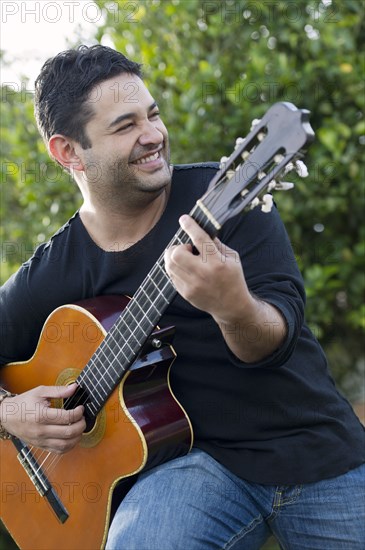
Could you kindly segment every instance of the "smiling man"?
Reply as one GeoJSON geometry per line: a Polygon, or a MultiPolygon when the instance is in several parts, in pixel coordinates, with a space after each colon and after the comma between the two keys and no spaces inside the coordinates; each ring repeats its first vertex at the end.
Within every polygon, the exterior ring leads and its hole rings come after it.
{"type": "Polygon", "coordinates": [[[92,97],[96,96],[97,100],[88,100],[80,106],[89,119],[85,126],[84,133],[89,147],[83,148],[84,142],[80,143],[66,135],[57,133],[49,138],[49,149],[53,157],[63,166],[71,171],[82,192],[84,202],[80,210],[80,217],[88,232],[104,250],[110,250],[110,246],[117,241],[122,248],[127,243],[139,241],[159,218],[165,207],[170,188],[172,170],[169,163],[169,146],[167,130],[160,117],[157,105],[138,74],[128,72],[98,83],[92,97]]]}
{"type": "MultiPolygon", "coordinates": [[[[171,371],[171,388],[191,419],[195,437],[192,452],[143,472],[115,513],[108,537],[108,550],[201,550],[216,549],[257,550],[273,532],[284,549],[322,548],[359,550],[365,547],[365,449],[364,430],[347,401],[336,390],[323,352],[304,320],[305,290],[287,234],[275,207],[269,214],[256,209],[228,221],[214,240],[188,215],[218,169],[216,162],[171,166],[168,134],[155,101],[142,80],[140,66],[112,49],[97,45],[67,51],[46,62],[36,82],[36,119],[51,156],[72,174],[84,197],[80,210],[11,277],[1,290],[0,303],[3,319],[0,364],[26,360],[34,353],[44,321],[57,306],[98,296],[135,294],[149,271],[163,253],[167,275],[178,293],[161,318],[160,326],[176,325],[174,345],[177,355],[171,371]],[[180,223],[193,244],[167,247],[180,223]]],[[[86,427],[82,404],[69,411],[50,408],[50,398],[67,398],[76,391],[76,383],[69,386],[39,386],[17,396],[0,389],[0,436],[16,436],[31,445],[56,453],[73,452],[86,427]],[[24,419],[23,410],[35,411],[24,419]]]]}

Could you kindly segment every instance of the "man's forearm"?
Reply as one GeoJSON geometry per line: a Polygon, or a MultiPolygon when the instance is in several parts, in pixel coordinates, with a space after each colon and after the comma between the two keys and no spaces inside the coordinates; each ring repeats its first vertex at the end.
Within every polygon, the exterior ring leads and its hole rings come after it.
{"type": "Polygon", "coordinates": [[[252,302],[244,315],[228,317],[224,319],[215,319],[230,350],[242,361],[248,363],[254,363],[259,361],[270,355],[278,349],[285,340],[287,333],[287,328],[285,320],[279,310],[269,304],[252,296],[252,302]]]}

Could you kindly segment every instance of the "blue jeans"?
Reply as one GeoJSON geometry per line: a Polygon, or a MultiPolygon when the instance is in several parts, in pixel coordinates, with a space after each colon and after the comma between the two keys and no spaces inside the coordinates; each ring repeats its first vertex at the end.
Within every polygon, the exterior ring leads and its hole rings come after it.
{"type": "Polygon", "coordinates": [[[259,550],[272,532],[283,549],[292,550],[316,549],[321,550],[365,550],[365,465],[338,477],[314,483],[295,486],[271,486],[247,482],[234,475],[204,452],[194,449],[190,454],[157,467],[142,475],[120,505],[110,528],[107,546],[107,550],[204,550],[212,549],[259,550]]]}

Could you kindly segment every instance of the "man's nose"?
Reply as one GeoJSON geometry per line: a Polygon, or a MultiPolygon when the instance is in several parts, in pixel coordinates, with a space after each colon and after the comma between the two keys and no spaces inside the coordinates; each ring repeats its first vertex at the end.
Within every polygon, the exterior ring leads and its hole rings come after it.
{"type": "Polygon", "coordinates": [[[151,121],[147,121],[144,126],[138,141],[141,145],[145,145],[153,143],[154,144],[161,144],[164,138],[162,131],[157,127],[151,121]]]}

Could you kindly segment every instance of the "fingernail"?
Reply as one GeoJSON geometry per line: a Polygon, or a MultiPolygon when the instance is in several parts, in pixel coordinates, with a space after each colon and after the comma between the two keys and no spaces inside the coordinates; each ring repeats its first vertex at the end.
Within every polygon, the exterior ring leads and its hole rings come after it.
{"type": "Polygon", "coordinates": [[[189,215],[182,215],[179,220],[180,225],[184,228],[188,222],[189,217],[187,216],[189,215]]]}

